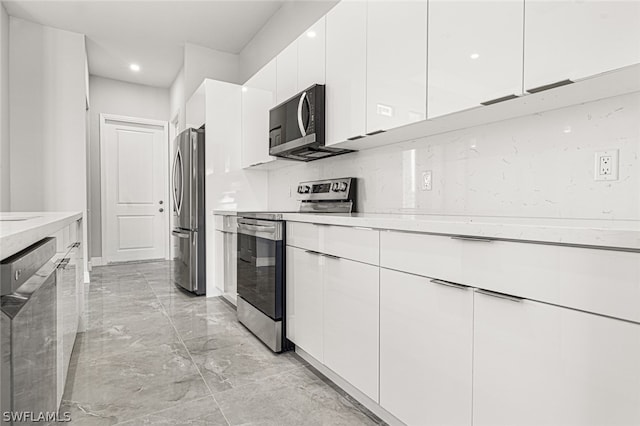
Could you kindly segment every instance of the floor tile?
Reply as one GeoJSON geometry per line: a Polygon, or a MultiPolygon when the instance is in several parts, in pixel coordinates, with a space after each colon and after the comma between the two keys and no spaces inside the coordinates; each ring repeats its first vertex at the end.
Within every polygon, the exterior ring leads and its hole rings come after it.
{"type": "Polygon", "coordinates": [[[216,400],[231,425],[251,424],[268,425],[375,425],[380,423],[364,414],[361,410],[303,367],[294,371],[270,377],[250,385],[226,391],[216,395],[216,400]]]}
{"type": "Polygon", "coordinates": [[[228,424],[224,416],[212,396],[187,402],[168,409],[139,418],[128,421],[120,424],[129,426],[140,425],[177,426],[227,426],[228,424]]]}
{"type": "Polygon", "coordinates": [[[293,353],[274,354],[237,321],[235,309],[220,298],[197,297],[178,288],[172,280],[170,262],[159,261],[144,263],[131,263],[93,268],[88,294],[87,331],[78,335],[74,349],[61,410],[71,412],[72,425],[225,425],[229,424],[284,425],[370,425],[378,421],[365,409],[333,385],[326,382],[304,361],[293,353]]]}
{"type": "Polygon", "coordinates": [[[64,399],[79,410],[93,417],[114,419],[118,421],[124,421],[132,418],[150,414],[173,406],[209,395],[208,389],[186,350],[182,344],[160,345],[152,349],[132,351],[98,359],[79,357],[69,378],[70,382],[64,399]]]}

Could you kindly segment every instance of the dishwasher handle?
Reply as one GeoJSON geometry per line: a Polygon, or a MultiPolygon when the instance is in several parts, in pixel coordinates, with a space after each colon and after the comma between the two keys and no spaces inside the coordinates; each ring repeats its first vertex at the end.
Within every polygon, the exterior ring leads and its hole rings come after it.
{"type": "Polygon", "coordinates": [[[52,259],[56,252],[56,240],[53,236],[43,239],[36,243],[0,262],[0,296],[8,295],[13,293],[35,274],[40,268],[52,259]]]}

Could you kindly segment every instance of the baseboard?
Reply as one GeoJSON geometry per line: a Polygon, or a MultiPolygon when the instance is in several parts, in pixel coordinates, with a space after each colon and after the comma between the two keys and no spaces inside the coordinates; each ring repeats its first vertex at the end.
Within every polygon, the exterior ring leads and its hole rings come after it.
{"type": "Polygon", "coordinates": [[[92,257],[91,260],[91,267],[99,266],[103,266],[104,265],[102,257],[92,257]]]}
{"type": "Polygon", "coordinates": [[[363,393],[341,377],[300,348],[296,347],[295,352],[313,367],[361,404],[381,419],[391,426],[405,426],[405,424],[383,408],[376,402],[363,393]]]}
{"type": "Polygon", "coordinates": [[[216,297],[223,296],[223,292],[218,288],[216,287],[211,288],[213,289],[207,288],[206,295],[206,297],[216,297]]]}
{"type": "Polygon", "coordinates": [[[224,293],[222,297],[235,307],[237,307],[237,296],[233,295],[230,293],[224,293]]]}

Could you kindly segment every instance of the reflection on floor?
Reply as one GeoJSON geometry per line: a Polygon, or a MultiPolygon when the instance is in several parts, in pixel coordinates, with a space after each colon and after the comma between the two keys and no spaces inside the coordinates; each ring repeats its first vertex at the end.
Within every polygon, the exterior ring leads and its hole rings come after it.
{"type": "Polygon", "coordinates": [[[172,425],[237,425],[241,424],[282,425],[374,425],[382,422],[324,379],[294,353],[274,355],[237,322],[234,309],[220,298],[193,297],[177,289],[170,280],[169,264],[164,261],[93,268],[91,276],[87,332],[79,334],[75,346],[61,412],[71,412],[72,424],[80,425],[145,424],[172,425]]]}

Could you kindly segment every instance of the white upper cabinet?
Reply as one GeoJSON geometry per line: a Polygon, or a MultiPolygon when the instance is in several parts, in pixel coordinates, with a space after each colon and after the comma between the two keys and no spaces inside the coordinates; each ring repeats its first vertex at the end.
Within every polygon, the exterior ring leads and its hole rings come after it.
{"type": "Polygon", "coordinates": [[[524,77],[526,90],[532,89],[568,79],[574,80],[630,65],[640,63],[640,1],[612,1],[590,0],[577,1],[557,0],[555,1],[527,1],[525,8],[525,64],[524,77]]]}
{"type": "MultiPolygon", "coordinates": [[[[523,32],[523,12],[524,4],[523,0],[495,1],[480,0],[470,1],[429,0],[428,83],[428,117],[431,118],[475,107],[485,102],[512,95],[522,94],[523,32]]],[[[544,61],[543,66],[549,66],[548,61],[544,61]]]]}
{"type": "Polygon", "coordinates": [[[427,69],[427,0],[419,1],[368,1],[367,6],[367,36],[366,41],[367,59],[366,68],[367,72],[366,85],[366,133],[389,129],[426,119],[427,69]]]}
{"type": "Polygon", "coordinates": [[[325,27],[326,20],[324,16],[297,39],[298,46],[297,83],[298,91],[301,91],[315,84],[325,84],[325,70],[326,34],[325,27]]]}
{"type": "Polygon", "coordinates": [[[277,78],[276,103],[279,104],[294,96],[298,91],[298,87],[297,83],[298,77],[298,53],[297,42],[294,42],[286,47],[276,58],[277,69],[276,76],[277,78]]]}
{"type": "Polygon", "coordinates": [[[355,1],[343,0],[330,10],[326,16],[326,146],[345,141],[350,138],[356,138],[364,136],[366,132],[365,118],[366,104],[366,39],[367,3],[363,1],[355,1]]]}
{"type": "Polygon", "coordinates": [[[269,156],[269,111],[276,103],[276,60],[274,59],[266,65],[244,84],[242,91],[242,168],[274,161],[275,157],[269,156]]]}

